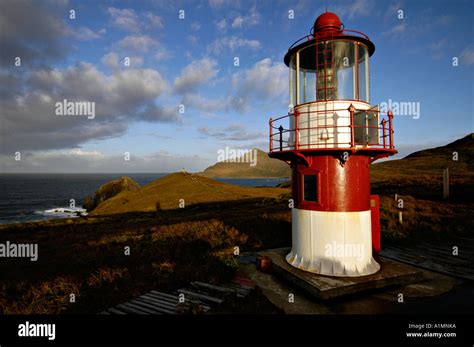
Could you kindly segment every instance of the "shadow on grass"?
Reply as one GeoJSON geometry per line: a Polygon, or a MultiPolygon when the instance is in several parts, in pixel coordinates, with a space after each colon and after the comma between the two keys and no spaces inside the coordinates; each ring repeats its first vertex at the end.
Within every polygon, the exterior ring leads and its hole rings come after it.
{"type": "Polygon", "coordinates": [[[180,209],[141,213],[130,213],[69,220],[62,220],[14,225],[2,228],[0,232],[0,242],[37,243],[39,248],[39,258],[37,262],[16,258],[4,258],[0,263],[1,282],[0,287],[0,313],[39,313],[96,312],[144,293],[152,289],[170,291],[195,280],[199,280],[214,283],[229,280],[235,269],[231,252],[238,245],[242,251],[264,247],[276,247],[289,245],[291,238],[290,212],[284,201],[275,199],[249,199],[238,201],[200,204],[180,209]],[[71,294],[75,295],[76,303],[70,303],[71,294]]]}

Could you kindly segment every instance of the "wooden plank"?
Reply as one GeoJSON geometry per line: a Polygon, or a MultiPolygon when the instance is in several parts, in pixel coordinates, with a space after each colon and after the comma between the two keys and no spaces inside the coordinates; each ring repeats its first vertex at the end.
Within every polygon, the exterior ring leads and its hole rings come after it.
{"type": "Polygon", "coordinates": [[[116,306],[117,309],[121,309],[120,310],[129,314],[148,314],[144,312],[136,309],[132,307],[129,307],[124,304],[120,304],[116,306]]]}
{"type": "Polygon", "coordinates": [[[251,291],[244,289],[243,289],[231,284],[227,284],[225,285],[229,287],[227,288],[230,288],[236,291],[237,295],[240,297],[245,297],[251,291]]]}
{"type": "Polygon", "coordinates": [[[177,291],[186,295],[184,296],[188,295],[195,298],[209,302],[215,303],[219,305],[223,303],[225,301],[222,299],[203,294],[184,289],[181,289],[177,291]]]}
{"type": "Polygon", "coordinates": [[[179,304],[179,300],[177,299],[175,300],[160,296],[152,293],[149,293],[143,296],[147,297],[152,298],[158,301],[165,303],[174,307],[178,304],[179,304]]]}
{"type": "Polygon", "coordinates": [[[156,312],[155,311],[143,306],[144,305],[139,305],[133,302],[132,303],[133,299],[132,301],[125,303],[124,305],[143,312],[147,314],[156,314],[156,312]]]}
{"type": "Polygon", "coordinates": [[[179,297],[175,295],[167,294],[169,293],[157,292],[159,291],[152,290],[150,293],[164,297],[170,298],[173,299],[179,300],[179,297]]]}
{"type": "MultiPolygon", "coordinates": [[[[175,304],[179,303],[179,298],[176,296],[169,295],[169,294],[152,291],[153,292],[148,293],[147,295],[155,296],[160,299],[169,299],[170,296],[174,298],[173,304],[174,303],[175,304]],[[161,295],[164,294],[166,295],[161,295]]],[[[198,300],[195,300],[188,298],[185,297],[185,302],[188,302],[194,304],[199,304],[203,306],[203,308],[211,309],[210,308],[210,306],[203,302],[198,300]]]]}
{"type": "Polygon", "coordinates": [[[168,312],[163,312],[164,310],[152,304],[146,302],[141,299],[135,299],[131,301],[130,302],[138,306],[144,307],[150,310],[154,314],[163,314],[168,312]]]}
{"type": "MultiPolygon", "coordinates": [[[[142,298],[154,304],[158,304],[159,306],[161,306],[160,304],[163,304],[163,302],[158,299],[147,297],[142,298]]],[[[197,305],[201,306],[201,307],[204,312],[208,312],[210,309],[210,307],[209,306],[199,302],[194,304],[197,305]]],[[[181,303],[178,305],[182,305],[186,308],[188,308],[190,307],[190,303],[188,302],[184,302],[186,303],[181,303]]],[[[177,313],[176,311],[178,303],[174,304],[173,303],[172,309],[175,314],[177,313]]],[[[171,308],[163,306],[164,308],[169,310],[171,308]]]]}
{"type": "Polygon", "coordinates": [[[405,263],[415,265],[430,270],[450,275],[473,280],[474,276],[471,262],[460,262],[458,256],[443,255],[429,248],[415,250],[411,247],[407,246],[392,246],[382,250],[381,255],[391,259],[397,260],[405,263]]]}
{"type": "Polygon", "coordinates": [[[161,311],[162,313],[171,314],[176,314],[176,306],[174,305],[170,305],[154,299],[147,297],[143,296],[136,300],[138,300],[153,305],[156,309],[161,311]]]}
{"type": "Polygon", "coordinates": [[[166,301],[162,299],[151,296],[151,295],[146,294],[140,297],[141,298],[145,299],[155,302],[165,308],[171,309],[171,310],[175,311],[175,310],[177,303],[174,303],[166,301]]]}
{"type": "Polygon", "coordinates": [[[212,285],[207,283],[196,281],[194,282],[192,282],[191,285],[201,288],[208,289],[212,291],[215,291],[223,293],[235,294],[235,290],[232,289],[227,287],[212,285]]]}
{"type": "Polygon", "coordinates": [[[418,269],[382,258],[377,260],[382,265],[381,270],[374,274],[360,277],[345,277],[323,276],[315,274],[295,268],[286,262],[285,257],[289,252],[289,248],[282,248],[265,251],[259,253],[269,257],[272,261],[272,266],[273,274],[294,284],[314,297],[324,300],[343,296],[365,291],[396,285],[405,285],[423,280],[422,272],[418,269]]]}
{"type": "Polygon", "coordinates": [[[126,315],[127,313],[116,309],[114,308],[109,308],[108,311],[113,314],[126,315]]]}

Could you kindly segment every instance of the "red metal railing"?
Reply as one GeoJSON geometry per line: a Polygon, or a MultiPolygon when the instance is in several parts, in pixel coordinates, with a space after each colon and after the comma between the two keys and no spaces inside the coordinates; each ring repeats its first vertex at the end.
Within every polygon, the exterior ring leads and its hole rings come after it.
{"type": "Polygon", "coordinates": [[[292,113],[274,119],[270,117],[269,124],[270,152],[318,149],[316,150],[367,149],[394,150],[393,132],[393,114],[389,111],[386,119],[380,120],[380,111],[376,109],[357,109],[352,105],[346,109],[317,110],[303,111],[297,109],[292,113]],[[312,125],[323,121],[333,120],[333,125],[312,125]],[[356,117],[360,120],[364,120],[364,125],[356,125],[355,121],[356,117]],[[376,124],[368,125],[369,116],[376,120],[376,124]],[[336,125],[338,120],[349,124],[336,125]],[[321,138],[320,134],[327,134],[327,138],[321,138]],[[338,111],[348,111],[346,115],[338,111]]]}
{"type": "Polygon", "coordinates": [[[368,35],[356,30],[343,29],[343,30],[335,32],[329,32],[312,33],[309,35],[304,36],[299,39],[292,44],[289,48],[289,50],[296,46],[300,43],[304,41],[308,41],[313,40],[317,41],[319,39],[325,39],[329,36],[332,35],[331,37],[335,39],[339,36],[354,36],[363,38],[367,40],[370,40],[368,36],[368,35]]]}

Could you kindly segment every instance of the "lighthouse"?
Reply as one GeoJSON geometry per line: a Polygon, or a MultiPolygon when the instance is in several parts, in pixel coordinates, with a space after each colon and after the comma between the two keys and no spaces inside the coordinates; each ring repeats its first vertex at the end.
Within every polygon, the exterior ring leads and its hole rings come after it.
{"type": "Polygon", "coordinates": [[[350,277],[370,275],[378,271],[381,266],[374,260],[372,233],[378,224],[378,199],[371,199],[370,188],[370,164],[375,160],[397,154],[393,141],[392,113],[381,114],[377,106],[370,106],[369,69],[369,59],[375,51],[375,46],[366,35],[358,31],[345,29],[341,21],[335,13],[327,12],[320,15],[316,20],[310,34],[297,41],[288,50],[283,60],[289,68],[289,114],[274,119],[270,118],[270,147],[269,156],[288,162],[292,171],[292,248],[285,261],[297,268],[321,275],[350,277]]]}

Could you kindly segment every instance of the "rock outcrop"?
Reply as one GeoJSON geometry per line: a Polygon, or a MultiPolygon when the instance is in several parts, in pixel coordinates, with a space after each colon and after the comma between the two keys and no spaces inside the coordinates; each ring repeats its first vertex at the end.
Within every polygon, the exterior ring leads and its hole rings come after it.
{"type": "Polygon", "coordinates": [[[125,191],[134,191],[139,189],[140,185],[132,179],[128,177],[121,177],[121,178],[111,181],[103,185],[95,192],[94,196],[88,196],[84,199],[83,206],[88,212],[92,211],[94,209],[101,203],[125,191]]]}

